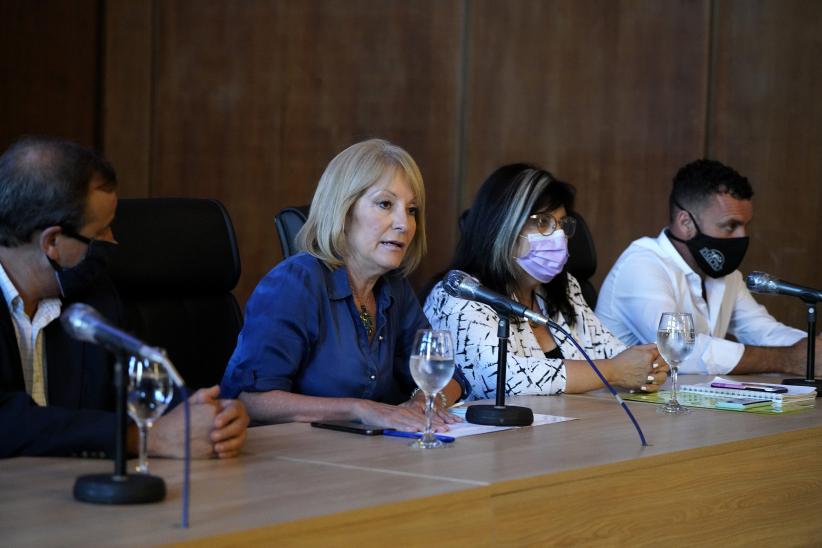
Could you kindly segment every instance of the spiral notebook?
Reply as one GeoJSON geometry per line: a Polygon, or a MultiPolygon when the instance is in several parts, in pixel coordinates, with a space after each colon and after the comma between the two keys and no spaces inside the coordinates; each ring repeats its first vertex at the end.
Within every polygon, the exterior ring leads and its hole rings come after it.
{"type": "Polygon", "coordinates": [[[712,383],[722,383],[733,384],[739,382],[716,376],[713,380],[705,383],[687,384],[680,386],[679,390],[684,394],[695,394],[717,398],[737,398],[761,400],[768,400],[773,402],[774,407],[778,407],[784,404],[791,404],[812,401],[816,398],[816,389],[812,387],[762,383],[742,383],[752,388],[761,387],[787,389],[785,393],[772,393],[752,390],[727,388],[720,388],[711,386],[712,383]]]}
{"type": "MultiPolygon", "coordinates": [[[[758,414],[765,415],[779,415],[806,411],[815,408],[815,399],[803,400],[796,402],[787,402],[781,405],[777,405],[771,402],[766,405],[762,405],[731,407],[722,403],[738,399],[721,396],[717,397],[694,393],[687,393],[679,392],[678,401],[686,407],[710,409],[715,410],[758,414]]],[[[637,402],[650,403],[659,405],[667,403],[671,396],[671,392],[666,390],[650,393],[621,394],[622,399],[637,402]]]]}

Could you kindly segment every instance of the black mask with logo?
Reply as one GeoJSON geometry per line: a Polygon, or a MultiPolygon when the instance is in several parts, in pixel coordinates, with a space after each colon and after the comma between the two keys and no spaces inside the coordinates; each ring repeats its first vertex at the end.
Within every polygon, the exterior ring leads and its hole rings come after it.
{"type": "Polygon", "coordinates": [[[688,248],[701,270],[711,278],[719,278],[729,274],[738,268],[742,261],[749,245],[749,237],[717,238],[706,235],[701,230],[692,214],[675,201],[675,205],[688,213],[697,231],[696,235],[690,240],[683,240],[674,236],[670,231],[666,229],[666,235],[671,239],[685,244],[688,248]]]}
{"type": "Polygon", "coordinates": [[[55,271],[63,298],[67,300],[73,300],[82,295],[94,287],[100,278],[106,271],[109,261],[117,249],[117,244],[102,240],[91,239],[64,228],[62,234],[87,244],[88,248],[85,257],[76,265],[72,267],[63,267],[50,258],[48,260],[55,271]]]}

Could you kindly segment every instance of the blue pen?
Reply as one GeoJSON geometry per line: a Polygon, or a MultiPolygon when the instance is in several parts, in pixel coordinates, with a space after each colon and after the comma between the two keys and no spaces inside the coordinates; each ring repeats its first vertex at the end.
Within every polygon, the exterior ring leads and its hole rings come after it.
{"type": "MultiPolygon", "coordinates": [[[[408,438],[418,439],[422,438],[422,434],[415,432],[408,432],[393,430],[384,430],[382,435],[388,436],[408,438]]],[[[455,441],[455,437],[439,434],[435,434],[435,437],[440,441],[444,443],[451,443],[455,441]]]]}

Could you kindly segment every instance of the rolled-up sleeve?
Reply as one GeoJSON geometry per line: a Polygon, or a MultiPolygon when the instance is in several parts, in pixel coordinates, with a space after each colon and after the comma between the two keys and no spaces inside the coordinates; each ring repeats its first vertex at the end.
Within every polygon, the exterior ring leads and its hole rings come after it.
{"type": "Polygon", "coordinates": [[[680,364],[678,372],[686,374],[699,374],[722,375],[730,373],[736,366],[741,358],[745,348],[743,344],[736,342],[704,334],[697,334],[694,349],[689,357],[680,364]]]}
{"type": "Polygon", "coordinates": [[[765,307],[756,302],[740,276],[736,281],[738,291],[733,314],[729,326],[729,330],[741,343],[760,346],[790,346],[807,336],[804,331],[783,324],[770,315],[765,307]]]}
{"type": "Polygon", "coordinates": [[[222,397],[235,398],[242,392],[261,392],[273,390],[291,391],[294,377],[305,358],[317,333],[317,288],[312,287],[312,278],[302,265],[293,263],[282,265],[274,269],[260,282],[249,300],[246,310],[244,324],[221,384],[222,397]]]}
{"type": "Polygon", "coordinates": [[[680,369],[683,373],[692,373],[718,375],[728,374],[737,366],[745,351],[745,345],[762,346],[789,346],[805,336],[804,332],[782,324],[770,315],[764,307],[756,302],[745,285],[741,274],[735,273],[726,278],[726,292],[736,296],[734,302],[728,330],[739,342],[702,335],[697,335],[697,343],[691,358],[684,362],[680,369]]]}

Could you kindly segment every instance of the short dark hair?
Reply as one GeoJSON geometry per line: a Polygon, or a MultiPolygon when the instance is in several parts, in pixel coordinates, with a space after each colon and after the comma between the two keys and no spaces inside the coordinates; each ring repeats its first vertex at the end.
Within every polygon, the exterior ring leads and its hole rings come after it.
{"type": "MultiPolygon", "coordinates": [[[[550,172],[528,164],[518,163],[502,166],[493,172],[482,185],[465,218],[451,268],[464,271],[476,277],[487,287],[502,294],[511,295],[516,286],[513,255],[517,242],[517,238],[529,215],[546,209],[550,211],[563,206],[570,215],[573,210],[576,189],[571,184],[557,180],[550,172]]],[[[561,312],[569,324],[573,325],[575,318],[573,307],[567,296],[568,274],[564,270],[543,286],[549,313],[561,312]]]]}
{"type": "Polygon", "coordinates": [[[70,141],[45,137],[26,137],[13,144],[0,158],[0,246],[15,247],[29,242],[36,231],[52,226],[59,226],[75,231],[82,227],[90,182],[94,175],[100,175],[104,182],[103,190],[115,189],[116,185],[116,174],[112,166],[94,150],[70,141]]]}
{"type": "Polygon", "coordinates": [[[670,220],[674,221],[675,213],[680,206],[689,210],[699,209],[715,194],[729,194],[734,198],[740,200],[750,200],[753,196],[753,190],[747,178],[741,175],[734,169],[716,160],[701,159],[690,163],[679,169],[673,180],[673,186],[669,200],[669,210],[670,220]]]}

